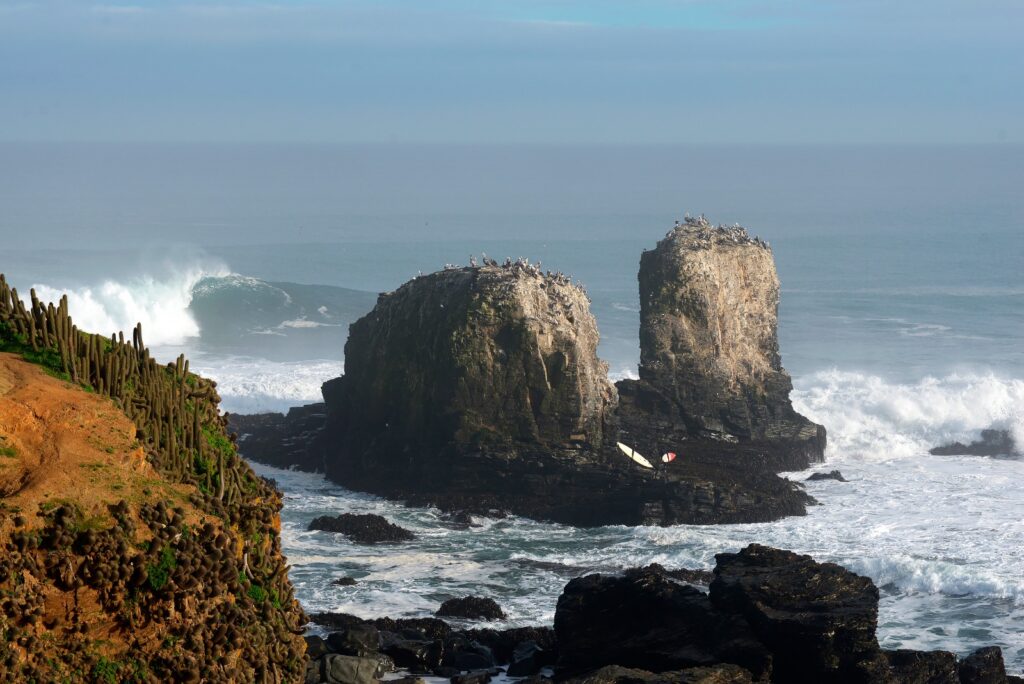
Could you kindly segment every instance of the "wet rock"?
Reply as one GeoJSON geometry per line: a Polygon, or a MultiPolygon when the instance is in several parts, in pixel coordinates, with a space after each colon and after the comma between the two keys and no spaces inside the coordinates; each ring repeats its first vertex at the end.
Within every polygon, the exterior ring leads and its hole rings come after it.
{"type": "Polygon", "coordinates": [[[753,680],[749,672],[735,665],[721,664],[715,666],[692,668],[672,672],[654,673],[640,669],[625,668],[618,666],[606,666],[581,677],[566,680],[563,684],[750,684],[753,680]]]}
{"type": "Polygon", "coordinates": [[[414,672],[431,672],[441,665],[445,654],[443,641],[437,640],[412,639],[393,634],[389,634],[383,639],[382,652],[391,657],[398,668],[410,670],[414,672]]]}
{"type": "Polygon", "coordinates": [[[344,587],[351,586],[358,584],[357,580],[351,577],[345,577],[337,578],[330,583],[335,586],[340,586],[344,587]]]}
{"type": "Polygon", "coordinates": [[[967,444],[956,442],[932,448],[929,453],[935,455],[974,455],[981,456],[1020,455],[1017,446],[1008,430],[985,429],[981,431],[980,439],[967,444]]]}
{"type": "Polygon", "coordinates": [[[486,684],[491,681],[491,674],[487,671],[478,671],[454,676],[450,680],[452,684],[486,684]]]}
{"type": "Polygon", "coordinates": [[[706,586],[710,585],[714,578],[714,573],[708,570],[690,569],[683,568],[674,570],[669,570],[657,563],[653,563],[645,568],[655,572],[659,572],[674,579],[691,584],[706,586]]]}
{"type": "Polygon", "coordinates": [[[325,655],[332,652],[325,640],[319,636],[305,636],[306,646],[306,657],[312,660],[316,660],[325,655]]]}
{"type": "Polygon", "coordinates": [[[777,681],[809,683],[827,681],[858,682],[879,681],[873,673],[887,670],[875,637],[879,593],[872,581],[831,563],[818,563],[810,557],[753,544],[734,554],[718,554],[714,580],[710,586],[710,599],[719,609],[744,616],[757,636],[772,652],[774,659],[774,677],[777,681]]]}
{"type": "Polygon", "coordinates": [[[309,523],[308,529],[342,533],[357,543],[367,544],[404,542],[415,539],[415,534],[388,521],[379,515],[371,514],[358,514],[344,513],[337,516],[319,516],[309,523]]]}
{"type": "Polygon", "coordinates": [[[322,680],[321,671],[322,673],[322,663],[318,660],[307,660],[306,667],[305,676],[304,680],[305,684],[321,684],[322,680]]]}
{"type": "Polygon", "coordinates": [[[833,470],[827,473],[817,472],[812,474],[805,480],[808,481],[835,480],[841,482],[847,482],[839,470],[833,470]]]}
{"type": "Polygon", "coordinates": [[[377,679],[384,674],[380,671],[378,661],[373,658],[364,658],[342,655],[331,655],[324,656],[321,660],[321,675],[324,681],[330,684],[376,684],[377,679]]]}
{"type": "Polygon", "coordinates": [[[961,684],[1005,684],[1007,678],[1005,668],[1002,651],[999,647],[993,646],[976,650],[962,660],[959,665],[958,672],[961,684]]]}
{"type": "Polygon", "coordinates": [[[898,684],[960,684],[957,668],[957,658],[953,653],[942,651],[935,651],[927,652],[908,650],[884,651],[892,670],[893,675],[898,684]]]}
{"type": "Polygon", "coordinates": [[[336,653],[352,656],[365,657],[380,651],[381,637],[377,628],[371,625],[364,624],[362,625],[353,625],[342,631],[329,634],[326,640],[327,646],[336,653]]]}
{"type": "Polygon", "coordinates": [[[541,647],[534,641],[524,641],[515,647],[507,672],[510,677],[524,677],[538,673],[548,661],[547,655],[541,647]]]}
{"type": "Polygon", "coordinates": [[[271,413],[246,415],[230,413],[226,414],[229,429],[239,435],[238,446],[240,453],[247,459],[286,469],[294,467],[308,472],[323,472],[322,453],[310,448],[316,441],[323,429],[326,421],[326,405],[322,403],[290,408],[287,414],[271,413]]]}
{"type": "Polygon", "coordinates": [[[743,618],[723,612],[715,607],[704,593],[650,569],[629,570],[624,576],[591,575],[573,580],[565,587],[556,607],[555,626],[559,650],[558,673],[562,676],[577,675],[608,664],[661,672],[726,662],[742,666],[759,676],[771,671],[772,657],[751,631],[743,618]]]}
{"type": "Polygon", "coordinates": [[[470,597],[456,598],[445,600],[436,613],[437,616],[462,618],[476,620],[502,620],[506,617],[499,605],[493,599],[482,597],[470,597]]]}
{"type": "Polygon", "coordinates": [[[469,638],[487,646],[491,649],[498,663],[509,663],[513,661],[516,647],[523,642],[533,642],[543,649],[544,657],[543,666],[553,665],[557,656],[557,644],[554,630],[550,627],[525,627],[502,630],[484,629],[466,630],[463,634],[469,638]]]}
{"type": "Polygon", "coordinates": [[[442,519],[451,529],[460,530],[466,530],[472,528],[477,528],[481,526],[473,522],[471,513],[464,511],[453,511],[444,515],[442,519]]]}
{"type": "Polygon", "coordinates": [[[454,668],[460,672],[490,669],[495,666],[495,659],[490,648],[461,636],[452,636],[445,643],[445,652],[442,665],[454,668]]]}

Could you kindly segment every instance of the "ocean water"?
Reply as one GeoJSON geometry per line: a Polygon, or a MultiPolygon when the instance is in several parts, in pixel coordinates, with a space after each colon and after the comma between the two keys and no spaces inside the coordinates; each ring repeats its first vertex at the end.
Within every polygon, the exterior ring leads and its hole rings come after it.
{"type": "Polygon", "coordinates": [[[79,326],[107,334],[142,320],[146,342],[167,360],[185,351],[195,369],[216,379],[227,411],[279,410],[319,398],[319,384],[341,372],[347,325],[372,307],[378,292],[393,289],[412,276],[478,255],[528,257],[585,284],[602,334],[600,352],[616,379],[637,372],[638,260],[686,211],[726,223],[740,222],[772,244],[782,285],[780,334],[783,362],[794,378],[794,405],[830,430],[826,469],[839,468],[851,482],[811,482],[806,487],[821,503],[806,516],[760,525],[579,530],[519,519],[477,519],[478,528],[452,530],[436,511],[407,508],[337,487],[314,475],[258,468],[285,490],[284,543],[299,596],[308,610],[344,610],[364,615],[427,615],[449,596],[471,593],[495,597],[517,624],[550,623],[560,589],[575,574],[647,564],[711,568],[716,554],[756,541],[808,553],[872,577],[882,590],[879,636],[886,647],[943,648],[963,653],[982,645],[1001,644],[1012,671],[1024,671],[1024,465],[1020,458],[930,457],[928,448],[953,439],[970,440],[987,427],[1007,428],[1024,444],[1024,149],[1019,147],[877,148],[610,148],[0,145],[0,271],[25,294],[31,285],[45,298],[67,291],[79,326]],[[304,527],[317,514],[372,510],[416,531],[418,540],[397,547],[365,548],[304,527]],[[342,574],[358,578],[354,588],[329,585],[342,574]]]}

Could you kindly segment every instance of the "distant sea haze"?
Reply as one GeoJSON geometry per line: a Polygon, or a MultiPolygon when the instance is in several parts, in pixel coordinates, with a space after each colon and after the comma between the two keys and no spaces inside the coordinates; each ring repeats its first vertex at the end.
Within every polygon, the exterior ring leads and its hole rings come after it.
{"type": "Polygon", "coordinates": [[[946,648],[960,652],[991,643],[1003,644],[1011,671],[1024,671],[1024,493],[1024,461],[927,455],[928,448],[953,439],[970,442],[984,427],[1004,427],[1024,443],[1024,155],[1023,147],[600,147],[72,145],[1,144],[0,154],[0,232],[5,242],[0,270],[25,296],[32,285],[45,298],[68,292],[78,326],[106,334],[143,320],[146,341],[168,360],[185,350],[196,369],[216,379],[227,411],[279,410],[319,398],[320,383],[341,373],[348,325],[373,307],[377,292],[394,289],[410,278],[477,255],[527,257],[585,284],[602,333],[600,352],[614,377],[634,376],[638,361],[638,260],[686,211],[728,224],[739,222],[772,245],[782,285],[779,331],[783,363],[794,377],[794,405],[830,430],[827,469],[839,468],[850,481],[807,484],[821,505],[804,518],[757,526],[577,531],[520,520],[486,521],[482,532],[432,533],[431,511],[409,510],[336,489],[313,476],[272,472],[285,489],[284,544],[306,609],[427,615],[441,583],[487,588],[518,623],[549,621],[565,576],[534,562],[544,558],[580,570],[650,563],[711,568],[714,555],[756,540],[813,554],[871,576],[882,589],[880,636],[885,647],[946,648]],[[311,515],[352,508],[381,511],[422,534],[406,558],[381,557],[304,529],[311,515]],[[360,584],[343,590],[328,584],[339,571],[360,576],[360,584]],[[455,578],[447,564],[454,559],[473,571],[455,578]]]}

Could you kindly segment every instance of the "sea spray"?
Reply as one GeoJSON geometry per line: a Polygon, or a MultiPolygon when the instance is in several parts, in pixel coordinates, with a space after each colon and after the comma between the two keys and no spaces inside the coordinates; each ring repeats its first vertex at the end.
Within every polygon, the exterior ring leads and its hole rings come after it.
{"type": "Polygon", "coordinates": [[[141,322],[146,333],[146,342],[152,346],[179,345],[200,335],[200,328],[189,307],[192,301],[194,286],[205,277],[227,275],[231,271],[219,264],[195,264],[182,267],[175,267],[170,274],[162,277],[143,275],[120,280],[108,279],[97,284],[74,288],[65,287],[61,284],[38,284],[32,285],[41,299],[57,301],[63,293],[67,293],[70,309],[74,312],[76,322],[84,329],[106,334],[121,330],[129,330],[141,322]]]}
{"type": "Polygon", "coordinates": [[[1018,444],[1024,444],[1024,380],[989,374],[952,374],[942,377],[927,377],[912,383],[894,383],[873,375],[833,369],[798,379],[792,400],[798,411],[827,426],[829,444],[828,457],[836,456],[881,459],[918,456],[935,446],[955,440],[970,441],[977,438],[981,429],[992,427],[1010,430],[1018,444]]]}

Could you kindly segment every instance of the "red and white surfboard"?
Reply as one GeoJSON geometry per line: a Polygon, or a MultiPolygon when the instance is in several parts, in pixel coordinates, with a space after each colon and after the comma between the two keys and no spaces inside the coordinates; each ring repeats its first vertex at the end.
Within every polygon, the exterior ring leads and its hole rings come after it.
{"type": "Polygon", "coordinates": [[[675,460],[677,456],[674,452],[666,452],[662,457],[662,461],[665,463],[669,463],[675,460]]]}

